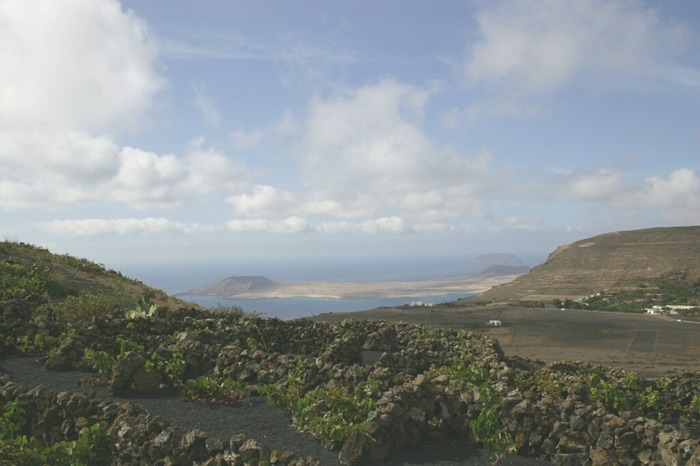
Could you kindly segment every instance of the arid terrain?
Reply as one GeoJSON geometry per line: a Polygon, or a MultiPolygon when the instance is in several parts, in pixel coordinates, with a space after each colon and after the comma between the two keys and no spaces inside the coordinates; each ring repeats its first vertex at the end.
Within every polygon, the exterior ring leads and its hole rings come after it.
{"type": "Polygon", "coordinates": [[[411,297],[463,293],[480,293],[501,284],[510,282],[519,275],[481,275],[454,277],[423,281],[365,282],[316,281],[276,283],[262,277],[230,277],[216,284],[180,293],[184,295],[207,295],[238,298],[242,299],[303,297],[341,299],[368,299],[402,297],[411,297]]]}
{"type": "Polygon", "coordinates": [[[513,281],[494,288],[478,296],[465,300],[469,302],[489,302],[493,301],[514,303],[519,301],[550,302],[554,299],[575,299],[606,290],[652,289],[656,287],[661,277],[675,276],[690,285],[700,280],[700,226],[656,228],[608,233],[561,246],[551,253],[545,262],[533,268],[529,273],[521,275],[513,281]]]}
{"type": "Polygon", "coordinates": [[[548,363],[562,361],[577,361],[598,365],[605,365],[634,371],[644,376],[652,377],[678,371],[700,371],[700,319],[680,321],[650,315],[588,311],[564,311],[553,309],[538,309],[503,306],[437,306],[429,308],[382,308],[365,312],[325,314],[318,316],[319,320],[337,322],[346,318],[367,319],[399,320],[412,323],[422,323],[482,332],[498,340],[506,355],[541,360],[548,363]],[[500,320],[502,325],[498,327],[487,324],[489,320],[500,320]]]}

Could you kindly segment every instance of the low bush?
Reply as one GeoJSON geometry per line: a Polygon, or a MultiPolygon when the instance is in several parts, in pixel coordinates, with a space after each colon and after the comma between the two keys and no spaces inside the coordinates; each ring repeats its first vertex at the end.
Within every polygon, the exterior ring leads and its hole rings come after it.
{"type": "Polygon", "coordinates": [[[56,320],[62,323],[67,323],[88,320],[97,317],[113,313],[120,305],[119,299],[114,296],[105,294],[96,294],[89,291],[83,290],[76,296],[69,296],[61,303],[56,306],[55,315],[56,320]]]}
{"type": "Polygon", "coordinates": [[[51,445],[43,446],[36,437],[20,434],[20,430],[26,422],[24,409],[15,400],[4,404],[0,418],[0,464],[20,466],[66,465],[75,466],[88,466],[109,464],[109,451],[105,433],[98,423],[81,430],[77,440],[57,442],[51,445]]]}
{"type": "Polygon", "coordinates": [[[297,426],[301,429],[306,430],[316,436],[326,448],[334,448],[341,444],[354,432],[362,429],[368,418],[369,413],[376,407],[376,400],[366,394],[372,390],[365,391],[361,385],[351,391],[343,387],[320,387],[302,395],[305,372],[304,363],[299,363],[289,374],[285,383],[264,385],[258,388],[259,392],[267,397],[269,402],[279,410],[288,410],[294,415],[297,426]]]}

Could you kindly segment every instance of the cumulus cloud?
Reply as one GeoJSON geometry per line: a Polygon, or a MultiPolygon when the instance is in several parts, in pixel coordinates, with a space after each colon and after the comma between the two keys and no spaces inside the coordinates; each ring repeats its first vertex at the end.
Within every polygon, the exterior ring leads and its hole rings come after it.
{"type": "MultiPolygon", "coordinates": [[[[197,160],[153,153],[133,147],[122,147],[114,141],[114,135],[127,128],[135,126],[165,82],[157,71],[157,50],[146,24],[132,12],[123,10],[117,0],[97,0],[35,1],[7,0],[0,3],[0,158],[3,167],[0,173],[0,208],[21,208],[108,200],[114,200],[132,205],[176,205],[181,198],[183,190],[204,184],[196,178],[209,168],[197,166],[197,160]]],[[[223,175],[232,171],[218,170],[223,175]]]]}
{"type": "Polygon", "coordinates": [[[684,168],[673,171],[666,179],[655,175],[646,179],[643,187],[632,195],[623,197],[617,201],[617,205],[629,210],[636,211],[652,210],[657,212],[660,217],[666,221],[686,223],[700,223],[700,177],[691,169],[684,168]]]}
{"type": "Polygon", "coordinates": [[[183,156],[156,153],[128,146],[120,147],[108,139],[79,133],[57,131],[15,132],[0,132],[0,160],[3,170],[0,174],[0,209],[14,209],[44,206],[113,201],[137,208],[156,207],[166,208],[182,205],[190,196],[219,192],[228,193],[247,188],[247,169],[213,149],[193,148],[183,156]]]}
{"type": "Polygon", "coordinates": [[[315,98],[310,105],[303,146],[300,156],[300,175],[305,188],[314,193],[314,199],[305,199],[307,208],[314,202],[327,201],[324,206],[333,206],[335,210],[332,214],[339,217],[372,216],[382,212],[391,212],[411,220],[417,218],[439,221],[447,217],[459,217],[473,214],[481,209],[477,196],[499,184],[498,177],[491,171],[491,159],[488,153],[469,158],[450,150],[436,147],[421,128],[424,107],[432,91],[387,79],[327,99],[315,98]]]}
{"type": "Polygon", "coordinates": [[[0,208],[21,208],[44,204],[61,204],[88,201],[100,198],[105,195],[104,184],[114,175],[119,165],[118,157],[119,147],[104,137],[92,137],[83,133],[55,131],[27,131],[0,131],[0,164],[3,168],[0,174],[0,208]]]}
{"type": "Polygon", "coordinates": [[[227,228],[234,232],[263,232],[279,234],[284,234],[299,233],[311,231],[310,227],[306,220],[296,216],[293,216],[288,218],[280,220],[258,219],[234,219],[226,223],[227,228]]]}
{"type": "Polygon", "coordinates": [[[206,123],[212,126],[218,126],[221,122],[221,116],[215,104],[207,95],[204,88],[200,87],[195,88],[194,104],[199,110],[206,123]]]}
{"type": "Polygon", "coordinates": [[[259,185],[254,187],[253,191],[230,196],[228,200],[234,207],[239,214],[245,215],[260,216],[279,215],[298,210],[298,202],[292,192],[267,185],[259,185]]]}
{"type": "Polygon", "coordinates": [[[88,131],[132,127],[142,112],[149,107],[155,94],[165,82],[156,71],[156,47],[145,23],[129,11],[124,11],[116,0],[67,0],[58,2],[50,0],[25,1],[21,0],[6,0],[0,3],[0,94],[0,124],[5,128],[36,126],[88,131]]]}
{"type": "Polygon", "coordinates": [[[627,184],[621,177],[619,173],[604,169],[594,170],[577,170],[567,176],[563,176],[552,186],[556,188],[556,196],[575,201],[606,201],[616,198],[628,188],[627,184]]]}
{"type": "Polygon", "coordinates": [[[464,226],[457,226],[445,223],[411,223],[398,216],[383,217],[359,221],[335,220],[325,220],[314,223],[297,216],[293,216],[281,220],[259,219],[234,219],[225,224],[229,230],[235,232],[260,232],[278,234],[306,233],[313,232],[323,234],[361,234],[365,235],[388,234],[435,233],[440,233],[462,231],[470,231],[470,227],[464,226]]]}
{"type": "Polygon", "coordinates": [[[568,0],[553,2],[543,2],[537,0],[489,2],[476,18],[480,37],[469,50],[461,71],[469,83],[524,94],[549,92],[560,88],[581,76],[586,80],[603,80],[616,75],[646,74],[662,65],[669,65],[668,60],[683,48],[689,37],[689,31],[683,26],[664,22],[653,9],[645,7],[643,3],[630,0],[611,2],[603,0],[568,0]]]}
{"type": "Polygon", "coordinates": [[[545,197],[552,201],[561,202],[589,203],[600,208],[610,208],[622,216],[640,218],[647,215],[654,221],[665,223],[700,223],[700,179],[693,169],[682,168],[672,171],[667,177],[651,176],[639,179],[631,173],[606,169],[590,170],[579,170],[550,179],[532,180],[527,188],[530,192],[539,191],[545,193],[545,197]]]}
{"type": "MultiPolygon", "coordinates": [[[[425,106],[433,90],[405,84],[392,79],[386,79],[376,83],[345,91],[327,98],[315,97],[310,103],[298,160],[301,187],[295,190],[285,189],[269,185],[258,185],[227,198],[237,214],[250,218],[325,217],[326,221],[314,224],[313,230],[327,232],[407,232],[422,228],[426,231],[445,230],[444,222],[475,216],[488,216],[488,208],[481,196],[496,193],[503,183],[502,178],[493,170],[490,153],[481,153],[469,158],[447,148],[437,148],[421,128],[425,106]]],[[[266,221],[234,221],[233,229],[273,227],[266,221]]]]}
{"type": "Polygon", "coordinates": [[[216,226],[174,222],[165,218],[157,218],[149,217],[147,218],[96,219],[64,220],[58,220],[39,223],[40,227],[48,232],[72,236],[84,236],[128,235],[169,232],[177,232],[189,234],[211,232],[217,230],[216,226]]]}

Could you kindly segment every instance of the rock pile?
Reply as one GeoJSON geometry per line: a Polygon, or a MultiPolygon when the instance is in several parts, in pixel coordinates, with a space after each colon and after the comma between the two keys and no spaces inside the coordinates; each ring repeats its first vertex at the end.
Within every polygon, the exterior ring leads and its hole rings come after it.
{"type": "Polygon", "coordinates": [[[30,390],[26,390],[7,380],[0,390],[0,405],[15,399],[24,410],[30,435],[39,439],[46,444],[77,439],[81,429],[99,424],[109,440],[112,465],[146,464],[158,466],[173,465],[247,465],[270,464],[294,466],[321,466],[317,459],[307,457],[297,457],[293,452],[270,449],[243,435],[235,435],[226,442],[210,436],[200,430],[185,430],[172,426],[166,421],[131,403],[98,402],[81,393],[53,392],[40,387],[30,390]]]}
{"type": "MultiPolygon", "coordinates": [[[[511,453],[548,460],[558,465],[700,465],[700,413],[687,409],[696,399],[700,410],[700,374],[681,374],[664,379],[662,395],[640,380],[634,388],[648,395],[645,406],[627,406],[618,398],[630,375],[616,370],[564,363],[546,367],[531,362],[508,360],[496,342],[478,333],[378,321],[345,321],[338,325],[308,321],[283,321],[236,313],[217,313],[181,308],[158,318],[125,319],[117,314],[74,325],[72,331],[47,361],[47,368],[87,370],[84,349],[103,351],[119,358],[112,375],[112,390],[118,393],[155,390],[164,382],[172,381],[172,374],[157,373],[149,380],[142,369],[155,354],[164,360],[177,353],[183,361],[182,380],[204,376],[232,378],[254,390],[262,384],[285,384],[291,372],[302,368],[301,395],[329,387],[363,387],[377,403],[365,422],[338,447],[341,463],[351,465],[382,460],[394,451],[410,449],[429,436],[454,436],[485,444],[501,454],[511,453]],[[144,350],[119,355],[118,338],[128,340],[144,350]]],[[[30,426],[38,432],[46,430],[49,438],[63,438],[91,422],[102,422],[120,456],[118,463],[179,464],[313,464],[312,460],[263,446],[258,440],[238,438],[223,443],[197,431],[181,431],[131,405],[108,405],[73,394],[54,394],[39,390],[23,392],[10,383],[0,389],[1,400],[20,399],[31,416],[30,426]],[[71,428],[61,430],[66,421],[71,428]]],[[[42,331],[26,319],[24,329],[30,336],[42,331]]],[[[23,312],[11,307],[11,316],[23,312]]]]}

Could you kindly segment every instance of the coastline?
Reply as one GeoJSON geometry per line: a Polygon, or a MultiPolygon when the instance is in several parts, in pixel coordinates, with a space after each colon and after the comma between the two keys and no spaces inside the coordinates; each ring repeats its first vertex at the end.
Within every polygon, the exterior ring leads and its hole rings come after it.
{"type": "Polygon", "coordinates": [[[180,292],[175,296],[210,296],[235,299],[306,298],[349,300],[396,298],[407,298],[462,293],[477,294],[488,290],[495,286],[512,281],[519,275],[508,275],[490,276],[477,275],[473,276],[452,277],[423,281],[403,281],[362,283],[364,282],[318,281],[276,283],[272,286],[240,292],[231,293],[221,290],[214,293],[195,290],[180,292]]]}

